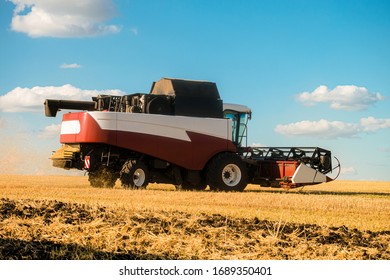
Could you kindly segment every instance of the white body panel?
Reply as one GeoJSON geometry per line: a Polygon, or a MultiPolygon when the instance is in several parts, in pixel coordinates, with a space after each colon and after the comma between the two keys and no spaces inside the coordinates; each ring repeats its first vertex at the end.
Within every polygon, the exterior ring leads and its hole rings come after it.
{"type": "Polygon", "coordinates": [[[61,125],[61,129],[60,134],[64,134],[62,135],[69,134],[79,134],[80,132],[80,124],[79,120],[71,120],[67,121],[63,121],[61,125]]]}
{"type": "Polygon", "coordinates": [[[232,125],[230,119],[204,118],[177,116],[152,114],[132,113],[100,112],[88,112],[96,121],[103,130],[112,130],[125,131],[166,137],[186,141],[191,141],[187,133],[188,132],[193,132],[215,137],[230,140],[232,139],[232,125]]]}
{"type": "Polygon", "coordinates": [[[301,163],[296,170],[292,178],[292,182],[295,184],[303,184],[320,183],[328,181],[327,180],[327,176],[322,173],[309,167],[302,163],[301,163]]]}

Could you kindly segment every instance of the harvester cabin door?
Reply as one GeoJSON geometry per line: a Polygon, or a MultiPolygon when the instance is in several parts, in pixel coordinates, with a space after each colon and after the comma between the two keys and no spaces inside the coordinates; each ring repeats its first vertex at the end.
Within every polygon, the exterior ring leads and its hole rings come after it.
{"type": "Polygon", "coordinates": [[[245,138],[245,146],[247,143],[246,144],[247,136],[247,120],[248,122],[247,114],[230,111],[225,111],[224,113],[224,117],[232,120],[232,139],[234,144],[239,147],[242,146],[243,143],[242,143],[245,138]]]}

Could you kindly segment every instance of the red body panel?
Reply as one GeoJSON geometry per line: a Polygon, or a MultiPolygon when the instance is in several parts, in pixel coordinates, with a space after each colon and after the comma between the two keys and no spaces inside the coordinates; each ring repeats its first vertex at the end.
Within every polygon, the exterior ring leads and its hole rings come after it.
{"type": "Polygon", "coordinates": [[[190,170],[202,170],[210,159],[215,155],[221,152],[227,151],[236,152],[236,147],[230,140],[194,132],[186,131],[191,141],[185,141],[177,139],[147,134],[116,130],[102,129],[93,117],[85,112],[81,113],[74,113],[64,114],[63,121],[78,120],[80,123],[80,132],[77,134],[61,134],[60,139],[61,143],[99,143],[111,145],[141,153],[167,161],[190,170]]]}
{"type": "Polygon", "coordinates": [[[116,131],[112,130],[102,130],[96,121],[87,113],[82,112],[80,113],[69,113],[63,115],[63,122],[71,120],[79,120],[81,129],[79,134],[60,134],[60,143],[98,143],[115,145],[117,141],[117,135],[116,131]]]}
{"type": "Polygon", "coordinates": [[[260,177],[267,178],[278,179],[282,179],[286,177],[291,178],[294,174],[299,164],[297,161],[265,161],[261,163],[260,172],[260,177]]]}

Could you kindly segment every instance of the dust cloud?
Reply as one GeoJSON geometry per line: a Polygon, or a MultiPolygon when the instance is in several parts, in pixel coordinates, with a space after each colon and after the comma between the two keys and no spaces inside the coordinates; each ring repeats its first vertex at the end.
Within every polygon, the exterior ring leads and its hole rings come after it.
{"type": "Polygon", "coordinates": [[[43,139],[35,132],[20,131],[15,133],[9,133],[3,129],[1,129],[0,144],[0,174],[15,174],[38,175],[82,175],[84,172],[71,171],[53,167],[50,159],[49,158],[53,152],[61,146],[57,138],[43,139]]]}

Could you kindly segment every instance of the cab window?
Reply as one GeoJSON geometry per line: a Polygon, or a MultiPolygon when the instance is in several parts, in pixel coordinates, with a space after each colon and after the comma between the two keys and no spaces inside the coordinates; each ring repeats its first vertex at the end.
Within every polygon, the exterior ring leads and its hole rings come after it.
{"type": "Polygon", "coordinates": [[[244,138],[246,142],[247,133],[247,130],[246,130],[248,118],[247,119],[247,115],[248,114],[235,112],[228,111],[224,113],[224,117],[232,120],[232,139],[234,143],[238,146],[242,146],[244,138]]]}

